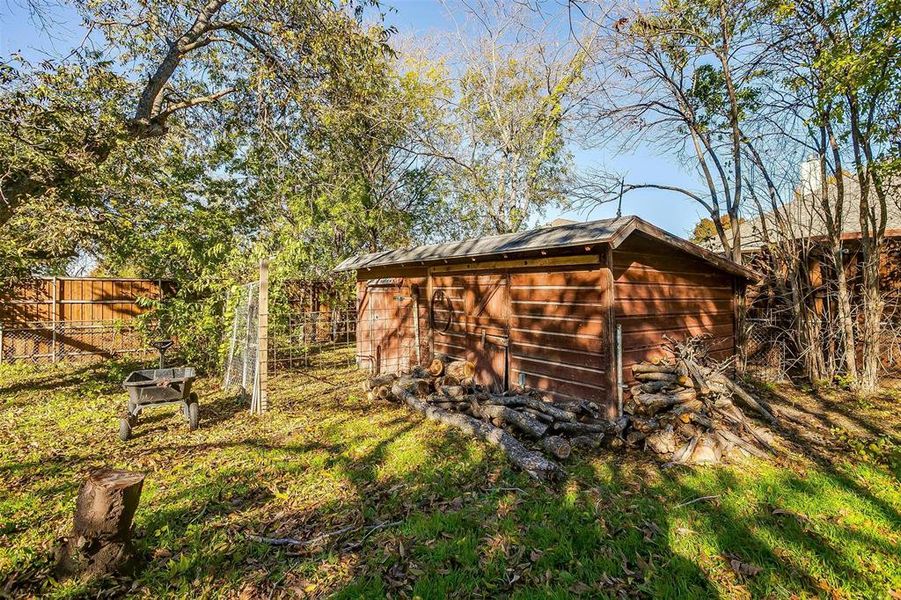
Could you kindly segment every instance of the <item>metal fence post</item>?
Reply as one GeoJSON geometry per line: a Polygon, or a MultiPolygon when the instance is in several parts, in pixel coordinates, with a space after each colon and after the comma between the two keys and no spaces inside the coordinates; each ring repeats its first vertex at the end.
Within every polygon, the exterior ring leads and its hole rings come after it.
{"type": "Polygon", "coordinates": [[[623,375],[622,348],[622,325],[617,322],[616,327],[616,374],[617,400],[618,416],[622,417],[624,413],[623,410],[623,391],[624,386],[623,375]]]}

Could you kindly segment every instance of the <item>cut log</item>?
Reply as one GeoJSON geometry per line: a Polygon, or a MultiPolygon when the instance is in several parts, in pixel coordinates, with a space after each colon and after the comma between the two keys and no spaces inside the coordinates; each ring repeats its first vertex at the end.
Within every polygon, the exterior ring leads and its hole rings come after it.
{"type": "Polygon", "coordinates": [[[655,381],[659,382],[676,383],[679,377],[673,374],[665,373],[650,372],[648,373],[640,373],[635,376],[636,379],[641,382],[650,382],[655,381]]]}
{"type": "Polygon", "coordinates": [[[556,431],[575,434],[606,433],[611,429],[611,425],[564,422],[557,422],[553,424],[553,429],[556,431]]]}
{"type": "Polygon", "coordinates": [[[482,421],[459,413],[453,413],[432,406],[411,394],[406,394],[402,397],[404,403],[431,419],[456,428],[474,437],[500,448],[504,452],[511,462],[534,478],[543,481],[556,481],[563,479],[564,471],[558,464],[546,458],[540,453],[529,450],[511,434],[482,421]]]}
{"type": "Polygon", "coordinates": [[[386,400],[390,399],[391,395],[391,387],[388,385],[381,385],[376,389],[375,394],[379,399],[386,400]]]}
{"type": "Polygon", "coordinates": [[[429,373],[434,377],[440,377],[444,374],[445,366],[445,361],[440,357],[435,357],[430,363],[428,369],[429,373]]]}
{"type": "Polygon", "coordinates": [[[517,429],[533,437],[538,438],[542,437],[548,429],[548,425],[537,420],[525,414],[508,407],[495,405],[481,405],[480,410],[485,417],[491,419],[499,419],[517,429]]]}
{"type": "Polygon", "coordinates": [[[727,409],[717,409],[717,413],[726,421],[737,426],[746,431],[763,447],[772,454],[776,454],[775,450],[767,439],[754,427],[748,421],[746,417],[739,408],[733,405],[727,409]]]}
{"type": "Polygon", "coordinates": [[[757,412],[773,425],[778,424],[778,421],[763,403],[752,396],[737,384],[721,374],[715,374],[713,380],[722,384],[728,389],[744,404],[757,412]]]}
{"type": "Polygon", "coordinates": [[[404,394],[409,393],[418,396],[427,396],[431,390],[431,381],[424,379],[415,379],[407,377],[402,377],[393,382],[391,389],[391,393],[398,401],[402,401],[404,394]]]}
{"type": "Polygon", "coordinates": [[[485,403],[506,406],[524,406],[539,411],[552,417],[557,420],[575,422],[577,417],[575,413],[556,407],[548,403],[529,395],[518,395],[516,396],[492,396],[484,401],[485,403]]]}
{"type": "Polygon", "coordinates": [[[584,414],[594,419],[598,419],[602,418],[602,414],[598,405],[590,401],[581,400],[574,403],[570,403],[566,404],[566,409],[576,414],[584,414]]]}
{"type": "Polygon", "coordinates": [[[139,504],[145,474],[119,470],[101,469],[92,472],[80,488],[76,502],[73,529],[71,537],[64,539],[56,551],[56,573],[61,576],[84,574],[91,576],[106,575],[127,571],[132,565],[133,553],[131,543],[133,519],[139,504]]]}
{"type": "Polygon", "coordinates": [[[672,412],[677,416],[682,414],[699,412],[705,408],[704,402],[695,398],[679,403],[672,412]]]}
{"type": "Polygon", "coordinates": [[[721,450],[715,435],[710,434],[700,435],[696,445],[691,455],[686,460],[691,463],[699,465],[704,464],[718,464],[721,460],[721,450]]]}
{"type": "Polygon", "coordinates": [[[467,394],[466,390],[462,386],[456,385],[451,386],[445,385],[437,388],[438,392],[446,397],[455,399],[464,400],[467,394]]]}
{"type": "Polygon", "coordinates": [[[638,389],[632,393],[656,393],[664,390],[672,386],[672,382],[662,381],[654,381],[650,382],[645,382],[633,387],[638,389]]]}
{"type": "Polygon", "coordinates": [[[599,448],[604,440],[604,434],[600,433],[591,434],[576,436],[569,439],[571,447],[583,450],[593,450],[599,448]]]}
{"type": "Polygon", "coordinates": [[[456,378],[446,375],[435,379],[434,382],[436,389],[438,388],[448,386],[446,387],[460,386],[461,382],[456,378]]]}
{"type": "Polygon", "coordinates": [[[475,364],[469,361],[453,361],[445,365],[445,374],[460,381],[471,379],[475,374],[475,364]]]}
{"type": "Polygon", "coordinates": [[[683,446],[675,452],[671,462],[678,464],[684,463],[691,457],[698,442],[700,436],[694,436],[683,446]]]}
{"type": "Polygon", "coordinates": [[[554,419],[551,416],[537,410],[526,407],[519,407],[518,410],[538,420],[548,424],[553,423],[554,419]]]}
{"type": "Polygon", "coordinates": [[[708,429],[713,429],[714,425],[712,421],[707,417],[698,413],[691,413],[690,418],[691,422],[708,429]]]}
{"type": "Polygon", "coordinates": [[[638,412],[645,415],[652,416],[664,410],[678,405],[682,403],[693,402],[695,397],[693,394],[689,395],[683,394],[664,394],[646,394],[635,397],[633,401],[638,412]]]}
{"type": "Polygon", "coordinates": [[[626,445],[632,448],[637,448],[642,441],[647,437],[646,434],[635,430],[631,430],[626,434],[625,439],[626,445]]]}
{"type": "Polygon", "coordinates": [[[647,434],[653,432],[659,429],[660,425],[656,419],[651,418],[647,419],[639,418],[634,418],[630,421],[634,430],[647,434]]]}
{"type": "Polygon", "coordinates": [[[432,378],[431,373],[428,368],[418,365],[414,365],[410,371],[410,376],[416,379],[427,379],[432,378]]]}
{"type": "Polygon", "coordinates": [[[633,365],[632,368],[633,375],[652,373],[662,373],[675,375],[677,374],[676,367],[672,365],[662,364],[657,365],[649,363],[640,363],[642,364],[633,365]]]}
{"type": "Polygon", "coordinates": [[[543,449],[558,459],[565,460],[570,456],[572,449],[570,442],[559,436],[549,436],[551,437],[542,438],[540,442],[543,449]]]}
{"type": "Polygon", "coordinates": [[[367,381],[367,389],[371,390],[377,388],[384,386],[388,386],[390,388],[391,384],[397,379],[397,376],[393,374],[386,374],[369,378],[367,381]]]}
{"type": "Polygon", "coordinates": [[[670,454],[676,451],[676,438],[671,425],[666,428],[653,433],[648,436],[645,441],[646,447],[658,454],[670,454]]]}

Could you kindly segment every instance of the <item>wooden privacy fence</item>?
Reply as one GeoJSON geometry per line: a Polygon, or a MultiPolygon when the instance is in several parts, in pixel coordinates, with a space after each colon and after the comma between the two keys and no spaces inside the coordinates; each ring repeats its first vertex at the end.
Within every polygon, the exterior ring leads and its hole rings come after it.
{"type": "Polygon", "coordinates": [[[27,361],[42,363],[110,357],[148,352],[141,335],[136,331],[134,319],[147,310],[141,306],[141,299],[161,299],[172,291],[172,283],[164,280],[135,279],[75,278],[36,278],[0,290],[0,362],[27,361]]]}

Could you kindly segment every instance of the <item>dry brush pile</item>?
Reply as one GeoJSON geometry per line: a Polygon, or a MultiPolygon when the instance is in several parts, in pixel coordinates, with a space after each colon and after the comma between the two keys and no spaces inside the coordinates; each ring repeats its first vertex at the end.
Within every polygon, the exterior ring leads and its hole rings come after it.
{"type": "Polygon", "coordinates": [[[638,383],[630,389],[631,397],[625,403],[623,417],[614,421],[604,419],[600,406],[588,401],[551,402],[537,390],[519,388],[499,394],[475,383],[475,364],[437,356],[427,368],[416,366],[409,373],[380,375],[368,379],[365,384],[370,398],[404,403],[429,418],[457,428],[470,435],[500,448],[514,464],[539,480],[551,481],[563,478],[563,470],[556,461],[568,458],[574,448],[593,449],[603,446],[611,448],[646,448],[666,462],[684,464],[716,463],[739,454],[749,454],[762,457],[773,451],[767,432],[749,420],[736,403],[752,407],[766,419],[776,422],[770,411],[726,376],[720,367],[700,363],[694,358],[698,345],[692,340],[673,347],[674,360],[636,365],[633,370],[638,383]]]}

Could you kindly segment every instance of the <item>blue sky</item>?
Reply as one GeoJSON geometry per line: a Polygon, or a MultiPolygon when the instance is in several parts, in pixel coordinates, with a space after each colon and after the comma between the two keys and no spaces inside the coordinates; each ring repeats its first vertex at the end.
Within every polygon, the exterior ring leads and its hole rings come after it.
{"type": "MultiPolygon", "coordinates": [[[[32,61],[43,57],[64,55],[75,45],[81,42],[84,32],[77,15],[70,7],[55,8],[48,13],[49,33],[32,21],[18,0],[0,0],[0,56],[8,57],[11,52],[21,52],[32,61]]],[[[604,167],[623,173],[628,181],[673,184],[699,190],[692,166],[682,167],[673,156],[661,156],[654,148],[643,146],[631,153],[622,154],[612,149],[588,149],[571,147],[577,167],[586,168],[604,167]]],[[[388,23],[397,27],[399,37],[410,38],[455,30],[455,18],[458,22],[466,18],[458,5],[432,0],[390,0],[386,3],[388,23]]],[[[623,201],[623,213],[637,215],[675,234],[686,236],[702,214],[703,209],[691,201],[671,193],[639,190],[628,194],[623,201]]],[[[577,220],[601,218],[615,215],[616,206],[611,204],[597,207],[589,213],[563,213],[559,210],[550,210],[542,222],[560,216],[577,220]]]]}

